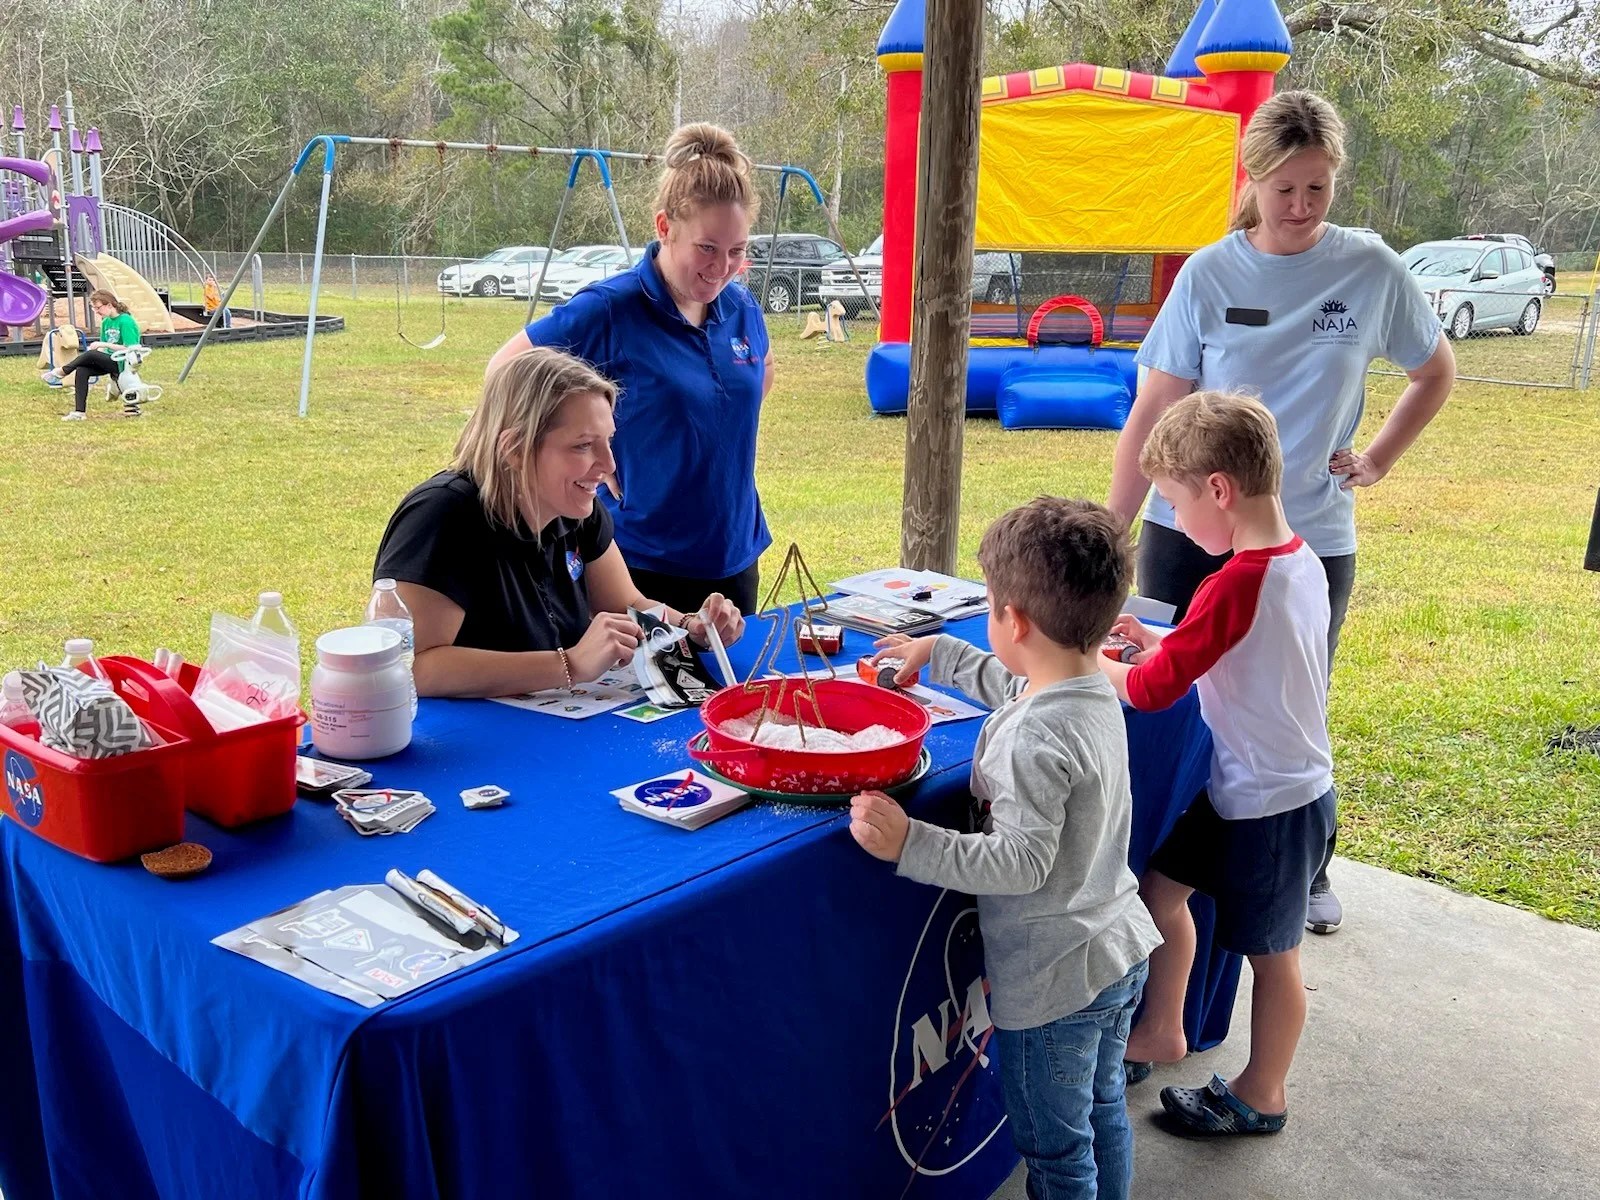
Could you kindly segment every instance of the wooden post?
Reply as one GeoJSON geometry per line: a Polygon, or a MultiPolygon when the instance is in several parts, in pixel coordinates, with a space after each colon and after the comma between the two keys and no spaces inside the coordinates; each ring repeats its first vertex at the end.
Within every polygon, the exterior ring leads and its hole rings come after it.
{"type": "Polygon", "coordinates": [[[928,0],[925,27],[922,121],[919,141],[917,234],[904,488],[901,561],[908,568],[953,572],[957,555],[977,183],[983,0],[928,0]]]}

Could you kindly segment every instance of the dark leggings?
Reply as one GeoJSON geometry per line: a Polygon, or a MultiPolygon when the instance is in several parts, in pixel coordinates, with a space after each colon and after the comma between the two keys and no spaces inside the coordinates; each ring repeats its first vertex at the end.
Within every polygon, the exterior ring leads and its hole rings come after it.
{"type": "MultiPolygon", "coordinates": [[[[1211,556],[1180,532],[1146,520],[1141,529],[1138,551],[1137,577],[1140,596],[1176,606],[1174,622],[1182,619],[1200,583],[1219,569],[1232,555],[1211,556]]],[[[1356,555],[1321,557],[1328,581],[1330,609],[1328,647],[1330,670],[1347,610],[1355,576],[1356,555]]],[[[1336,825],[1313,883],[1314,890],[1326,885],[1326,870],[1333,855],[1337,837],[1336,825]]]]}
{"type": "Polygon", "coordinates": [[[718,579],[699,579],[647,570],[630,566],[630,573],[634,583],[645,597],[662,603],[681,612],[696,613],[711,593],[719,592],[729,599],[747,616],[754,613],[759,603],[759,562],[736,575],[718,579]]]}
{"type": "Polygon", "coordinates": [[[85,413],[87,406],[87,399],[91,375],[108,375],[114,378],[121,373],[122,368],[115,358],[102,350],[84,350],[59,369],[62,377],[72,373],[76,411],[85,413]]]}

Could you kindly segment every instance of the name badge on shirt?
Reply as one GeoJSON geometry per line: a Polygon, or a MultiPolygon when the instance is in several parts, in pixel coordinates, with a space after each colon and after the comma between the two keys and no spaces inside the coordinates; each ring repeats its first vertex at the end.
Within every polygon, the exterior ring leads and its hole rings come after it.
{"type": "Polygon", "coordinates": [[[566,554],[566,564],[571,579],[576,582],[580,579],[584,572],[584,562],[579,552],[570,549],[566,554]]]}

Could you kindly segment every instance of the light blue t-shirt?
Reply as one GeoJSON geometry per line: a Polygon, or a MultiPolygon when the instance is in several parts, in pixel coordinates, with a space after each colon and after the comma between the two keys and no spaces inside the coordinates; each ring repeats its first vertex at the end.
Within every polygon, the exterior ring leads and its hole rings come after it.
{"type": "MultiPolygon", "coordinates": [[[[1140,365],[1196,382],[1198,390],[1241,391],[1257,395],[1276,417],[1284,458],[1282,499],[1289,524],[1320,557],[1355,553],[1354,498],[1329,471],[1328,460],[1335,451],[1351,446],[1364,409],[1366,368],[1380,356],[1407,371],[1421,367],[1435,351],[1440,335],[1440,319],[1396,253],[1379,241],[1330,224],[1317,245],[1296,255],[1270,255],[1257,250],[1240,230],[1195,253],[1182,267],[1136,358],[1140,365]],[[1265,311],[1264,326],[1227,321],[1229,308],[1265,311]]],[[[1173,508],[1152,491],[1144,519],[1175,529],[1173,508]]]]}

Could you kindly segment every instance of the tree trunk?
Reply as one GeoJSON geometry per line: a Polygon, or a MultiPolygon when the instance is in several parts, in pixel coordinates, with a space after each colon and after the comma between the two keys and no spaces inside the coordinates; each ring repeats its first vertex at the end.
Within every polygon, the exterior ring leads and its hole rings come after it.
{"type": "Polygon", "coordinates": [[[918,178],[918,245],[915,275],[902,534],[902,566],[953,572],[957,553],[976,202],[983,10],[982,0],[928,0],[918,178]]]}

